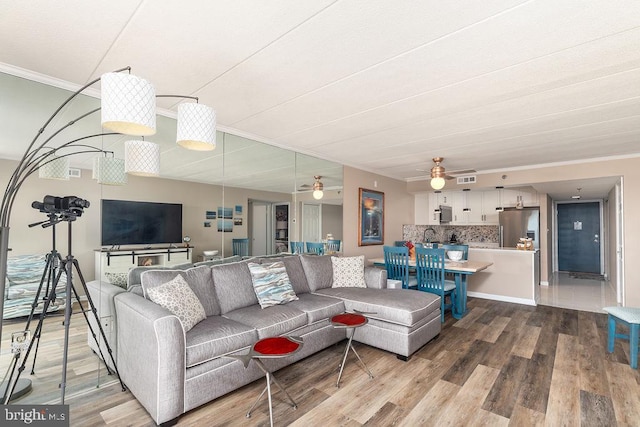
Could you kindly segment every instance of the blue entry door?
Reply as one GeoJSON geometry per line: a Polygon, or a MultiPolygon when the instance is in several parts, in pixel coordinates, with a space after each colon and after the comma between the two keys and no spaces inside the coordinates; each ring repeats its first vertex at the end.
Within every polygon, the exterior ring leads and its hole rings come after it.
{"type": "Polygon", "coordinates": [[[559,271],[594,273],[601,274],[600,249],[601,234],[600,225],[600,207],[598,202],[590,202],[586,203],[579,203],[557,204],[558,241],[558,263],[559,271]]]}

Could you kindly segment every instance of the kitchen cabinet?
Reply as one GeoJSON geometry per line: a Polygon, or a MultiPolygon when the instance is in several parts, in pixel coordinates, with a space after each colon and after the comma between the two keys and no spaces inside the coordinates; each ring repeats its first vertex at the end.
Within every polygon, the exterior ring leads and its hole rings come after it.
{"type": "Polygon", "coordinates": [[[534,191],[525,191],[517,189],[503,189],[503,207],[517,207],[518,201],[522,202],[523,207],[539,206],[538,194],[534,191]]]}
{"type": "MultiPolygon", "coordinates": [[[[441,205],[447,205],[452,207],[453,217],[451,225],[498,225],[498,213],[495,209],[499,206],[500,200],[500,196],[498,190],[491,190],[489,191],[450,191],[439,193],[431,193],[427,196],[428,202],[427,210],[428,215],[419,216],[416,214],[416,223],[421,223],[431,225],[439,225],[439,213],[433,212],[441,205]]],[[[416,210],[419,202],[422,206],[424,201],[416,202],[416,210]]]]}

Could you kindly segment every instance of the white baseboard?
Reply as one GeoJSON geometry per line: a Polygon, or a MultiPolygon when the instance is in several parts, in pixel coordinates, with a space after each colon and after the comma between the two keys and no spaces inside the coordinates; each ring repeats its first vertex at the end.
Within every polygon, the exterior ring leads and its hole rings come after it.
{"type": "Polygon", "coordinates": [[[536,302],[532,299],[528,299],[511,297],[499,295],[490,294],[475,292],[468,292],[468,296],[480,298],[505,302],[516,303],[525,305],[536,306],[536,302]]]}

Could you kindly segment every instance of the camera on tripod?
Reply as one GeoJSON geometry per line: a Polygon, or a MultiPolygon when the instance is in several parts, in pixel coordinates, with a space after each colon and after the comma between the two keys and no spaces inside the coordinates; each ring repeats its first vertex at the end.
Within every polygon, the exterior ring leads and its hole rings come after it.
{"type": "Polygon", "coordinates": [[[61,197],[46,195],[42,202],[34,201],[31,206],[43,213],[49,213],[60,214],[66,216],[71,216],[78,217],[82,215],[84,208],[88,208],[90,206],[90,202],[84,199],[74,196],[67,196],[61,197]]]}

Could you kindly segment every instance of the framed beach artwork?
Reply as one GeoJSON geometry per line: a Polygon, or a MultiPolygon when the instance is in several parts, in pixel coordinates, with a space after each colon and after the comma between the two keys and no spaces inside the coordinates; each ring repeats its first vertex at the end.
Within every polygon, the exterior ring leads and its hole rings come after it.
{"type": "Polygon", "coordinates": [[[375,245],[382,245],[384,241],[384,193],[376,191],[360,188],[359,191],[359,216],[358,239],[358,246],[375,245]]]}

